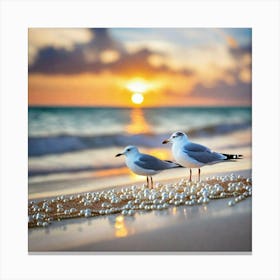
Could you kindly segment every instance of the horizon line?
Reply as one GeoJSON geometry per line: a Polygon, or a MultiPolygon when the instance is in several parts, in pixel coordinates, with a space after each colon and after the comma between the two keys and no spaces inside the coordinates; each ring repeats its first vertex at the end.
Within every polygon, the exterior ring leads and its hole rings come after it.
{"type": "Polygon", "coordinates": [[[184,106],[180,105],[157,106],[120,106],[100,105],[28,105],[28,108],[111,108],[122,109],[126,108],[131,109],[143,109],[170,108],[212,108],[210,107],[217,108],[217,107],[224,108],[231,108],[240,107],[245,108],[252,107],[252,105],[247,105],[242,104],[238,105],[188,105],[184,106]]]}

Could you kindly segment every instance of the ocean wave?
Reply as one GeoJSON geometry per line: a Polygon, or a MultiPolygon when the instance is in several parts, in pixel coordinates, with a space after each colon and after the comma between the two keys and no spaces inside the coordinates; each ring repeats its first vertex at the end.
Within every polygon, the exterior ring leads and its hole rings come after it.
{"type": "MultiPolygon", "coordinates": [[[[41,156],[51,154],[58,154],[89,149],[95,149],[111,147],[123,147],[129,145],[143,146],[152,148],[157,147],[162,140],[168,137],[174,131],[170,131],[169,133],[154,134],[150,133],[130,134],[119,134],[91,136],[64,135],[45,137],[29,137],[28,142],[28,154],[30,157],[37,156],[41,156]]],[[[224,134],[232,133],[236,131],[247,129],[251,127],[251,122],[241,122],[243,123],[221,124],[199,128],[188,131],[188,135],[192,137],[206,137],[224,134]]]]}

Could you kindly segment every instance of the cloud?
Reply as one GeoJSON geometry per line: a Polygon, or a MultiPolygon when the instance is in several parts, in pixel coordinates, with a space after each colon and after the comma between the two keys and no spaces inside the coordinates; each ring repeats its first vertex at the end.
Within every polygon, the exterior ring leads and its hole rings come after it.
{"type": "Polygon", "coordinates": [[[252,87],[251,83],[244,82],[240,81],[235,83],[231,85],[224,81],[220,81],[213,87],[209,88],[200,83],[199,82],[190,94],[194,97],[206,98],[205,99],[211,100],[212,103],[217,104],[224,104],[231,103],[232,105],[236,105],[240,104],[245,105],[251,105],[252,91],[252,87]]]}
{"type": "Polygon", "coordinates": [[[243,46],[237,47],[230,47],[229,49],[231,53],[235,59],[241,59],[245,56],[249,54],[250,56],[251,54],[251,44],[248,44],[243,46]]]}
{"type": "Polygon", "coordinates": [[[236,70],[236,74],[238,75],[238,79],[242,82],[250,84],[251,82],[252,63],[251,50],[251,45],[247,45],[236,48],[230,48],[230,51],[237,63],[236,70]]]}
{"type": "Polygon", "coordinates": [[[107,63],[111,63],[118,60],[120,56],[120,55],[117,51],[111,50],[106,50],[102,52],[101,52],[100,56],[100,60],[104,63],[106,64],[107,63]]]}
{"type": "Polygon", "coordinates": [[[226,40],[228,45],[233,49],[234,49],[238,48],[238,44],[236,40],[232,37],[230,36],[226,36],[226,40]]]}
{"type": "Polygon", "coordinates": [[[98,28],[94,29],[78,29],[77,38],[70,32],[64,35],[55,29],[50,29],[49,33],[33,32],[33,28],[29,30],[29,53],[32,59],[29,65],[30,81],[30,91],[46,92],[51,91],[54,96],[62,91],[65,95],[70,91],[74,101],[75,92],[83,92],[84,96],[88,96],[93,92],[100,92],[103,96],[113,91],[121,94],[129,78],[140,77],[160,85],[157,90],[147,95],[155,101],[161,98],[163,103],[168,103],[168,99],[171,94],[177,101],[192,98],[199,103],[204,99],[215,104],[223,104],[227,100],[233,104],[251,104],[251,39],[239,41],[237,36],[241,31],[209,29],[130,29],[125,31],[112,29],[98,28]],[[39,38],[44,34],[52,34],[43,39],[39,38]],[[107,86],[109,79],[111,83],[109,89],[107,86]],[[57,38],[59,33],[62,38],[57,38]]]}
{"type": "Polygon", "coordinates": [[[170,68],[167,64],[163,63],[159,65],[155,65],[151,63],[150,58],[155,55],[160,56],[162,55],[154,52],[147,49],[142,49],[138,51],[133,53],[128,53],[122,56],[122,58],[116,62],[110,65],[111,72],[121,75],[131,76],[135,76],[139,75],[145,77],[150,77],[157,76],[164,73],[173,75],[179,74],[189,76],[194,74],[191,69],[174,70],[170,68]]]}
{"type": "Polygon", "coordinates": [[[225,41],[229,47],[234,49],[239,47],[239,44],[237,40],[230,34],[229,34],[231,29],[224,29],[217,28],[213,29],[213,31],[220,35],[221,35],[221,36],[225,41]]]}
{"type": "Polygon", "coordinates": [[[216,77],[217,79],[214,84],[205,84],[202,79],[193,89],[190,94],[194,97],[204,98],[215,104],[222,104],[231,103],[232,105],[236,105],[240,104],[245,105],[251,105],[252,92],[251,69],[252,64],[251,51],[251,44],[240,45],[229,43],[228,46],[228,53],[232,58],[233,63],[231,67],[227,67],[223,68],[221,73],[216,77]]]}
{"type": "Polygon", "coordinates": [[[29,49],[28,52],[29,64],[34,63],[37,55],[40,49],[47,47],[51,47],[55,49],[64,49],[69,51],[73,50],[74,46],[78,44],[84,44],[91,41],[95,35],[88,29],[84,28],[80,29],[72,28],[30,28],[28,34],[29,49]]]}
{"type": "MultiPolygon", "coordinates": [[[[50,41],[39,50],[35,61],[29,67],[29,72],[34,73],[57,74],[76,74],[84,72],[99,72],[103,65],[103,62],[108,63],[108,52],[111,52],[110,58],[112,62],[123,50],[120,44],[114,41],[109,35],[107,29],[87,29],[92,35],[91,40],[83,44],[79,43],[74,44],[70,44],[71,48],[54,45],[50,41]],[[113,52],[116,55],[112,56],[113,52]]],[[[31,41],[29,45],[33,45],[31,41]]]]}
{"type": "MultiPolygon", "coordinates": [[[[159,72],[168,73],[176,73],[179,72],[169,67],[168,62],[165,58],[163,53],[157,52],[144,47],[133,51],[127,51],[123,45],[112,37],[108,29],[92,29],[91,32],[95,35],[92,36],[92,40],[84,44],[71,45],[71,48],[51,46],[44,47],[40,49],[34,62],[29,67],[29,73],[59,74],[99,73],[104,71],[108,71],[118,75],[124,75],[128,76],[137,75],[148,76],[155,75],[159,72]],[[162,62],[160,65],[156,65],[150,61],[152,56],[162,57],[162,62]]],[[[178,71],[185,75],[191,75],[193,71],[183,68],[178,71]]]]}

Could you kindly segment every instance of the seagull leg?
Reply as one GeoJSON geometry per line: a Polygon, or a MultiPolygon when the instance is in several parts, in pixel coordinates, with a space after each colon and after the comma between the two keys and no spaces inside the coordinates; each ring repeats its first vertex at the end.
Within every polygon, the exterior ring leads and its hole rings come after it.
{"type": "Polygon", "coordinates": [[[201,171],[199,167],[198,169],[198,180],[200,183],[200,175],[201,171]]]}
{"type": "Polygon", "coordinates": [[[152,177],[150,177],[151,181],[151,187],[153,190],[153,181],[152,177]]]}
{"type": "Polygon", "coordinates": [[[149,187],[149,181],[148,176],[146,177],[147,181],[147,187],[149,187]]]}
{"type": "Polygon", "coordinates": [[[192,180],[192,171],[190,167],[190,169],[189,182],[193,181],[192,180]]]}

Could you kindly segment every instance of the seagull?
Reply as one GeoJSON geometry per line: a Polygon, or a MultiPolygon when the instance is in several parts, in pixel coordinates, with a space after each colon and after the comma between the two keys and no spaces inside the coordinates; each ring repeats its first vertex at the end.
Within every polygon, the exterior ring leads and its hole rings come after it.
{"type": "Polygon", "coordinates": [[[146,176],[147,178],[147,183],[148,187],[150,185],[149,180],[149,176],[150,178],[151,184],[151,188],[153,188],[153,182],[152,175],[158,174],[159,173],[164,170],[178,167],[182,167],[181,166],[171,161],[164,161],[157,158],[153,156],[147,154],[143,154],[139,152],[138,148],[134,146],[129,146],[125,148],[123,152],[116,155],[115,157],[119,157],[120,156],[125,155],[125,161],[128,168],[136,174],[139,175],[146,176]]]}
{"type": "Polygon", "coordinates": [[[170,138],[163,141],[161,144],[172,143],[172,153],[174,158],[177,163],[184,167],[190,168],[190,172],[189,181],[192,181],[192,168],[198,168],[198,179],[200,182],[200,168],[206,165],[210,165],[230,160],[241,159],[243,155],[225,154],[212,151],[207,147],[196,143],[190,142],[188,137],[185,133],[181,132],[174,132],[170,137],[170,138]]]}

